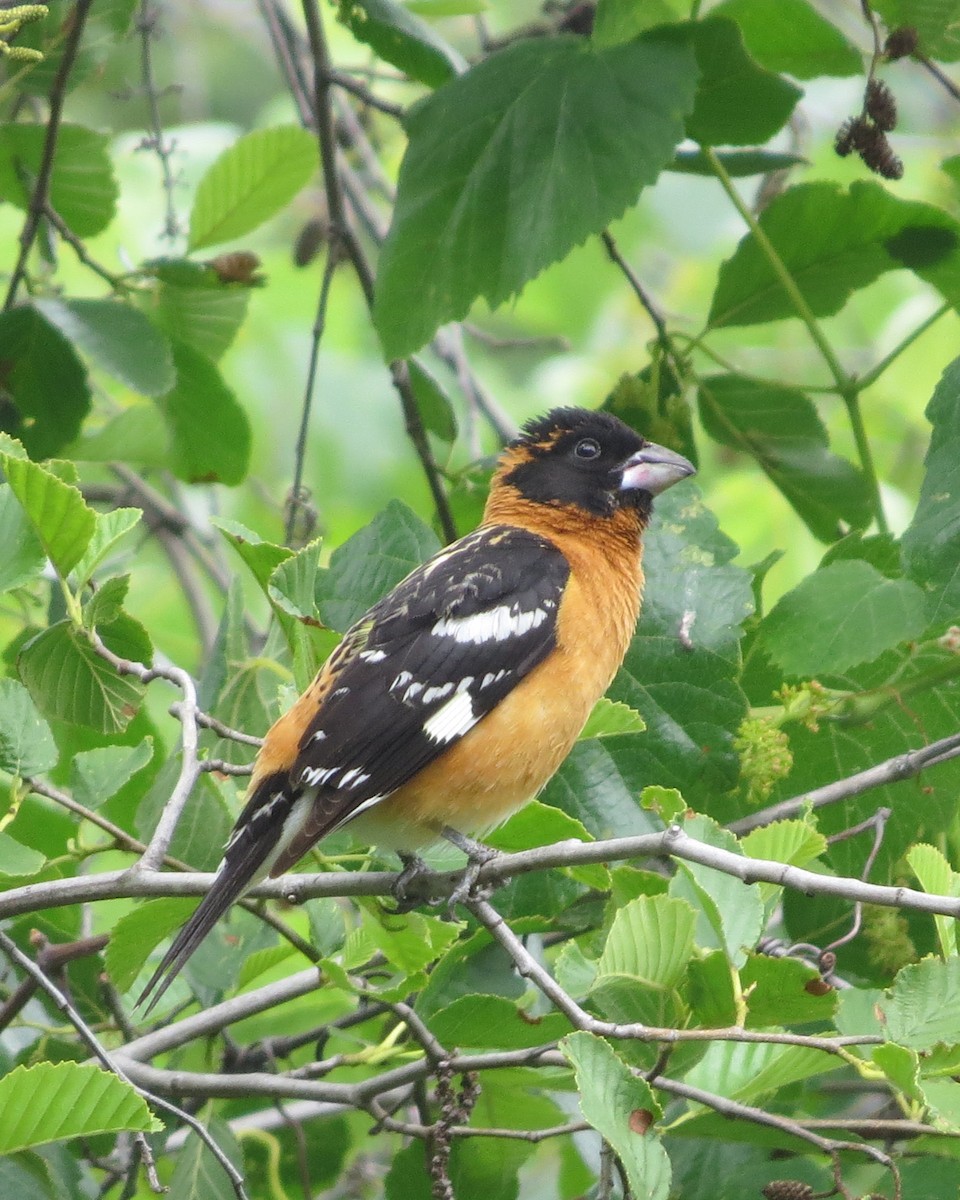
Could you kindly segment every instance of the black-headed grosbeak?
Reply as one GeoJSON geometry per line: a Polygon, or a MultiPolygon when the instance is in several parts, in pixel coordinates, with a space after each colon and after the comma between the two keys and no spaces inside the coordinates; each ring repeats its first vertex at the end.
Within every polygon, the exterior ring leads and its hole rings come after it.
{"type": "Polygon", "coordinates": [[[528,423],[500,457],[481,525],[414,570],[355,624],[300,698],[270,729],[254,765],[247,801],[235,824],[213,886],[167,952],[140,1000],[156,988],[154,1004],[224,911],[255,881],[290,870],[317,840],[351,822],[361,840],[408,852],[438,839],[445,828],[463,833],[490,830],[534,796],[557,770],[624,658],[639,614],[642,587],[641,540],[654,496],[695,471],[685,457],[646,441],[613,415],[560,407],[528,423]]]}

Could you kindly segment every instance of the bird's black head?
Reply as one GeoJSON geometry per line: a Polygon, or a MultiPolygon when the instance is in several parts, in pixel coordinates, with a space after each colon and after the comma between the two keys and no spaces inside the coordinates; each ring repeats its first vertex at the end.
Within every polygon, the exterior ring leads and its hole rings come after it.
{"type": "Polygon", "coordinates": [[[693,466],[682,456],[647,441],[612,414],[576,408],[558,408],[525,424],[519,437],[512,442],[504,454],[502,481],[515,487],[524,498],[539,503],[576,506],[595,515],[608,516],[624,506],[648,511],[654,495],[694,472],[693,466]]]}

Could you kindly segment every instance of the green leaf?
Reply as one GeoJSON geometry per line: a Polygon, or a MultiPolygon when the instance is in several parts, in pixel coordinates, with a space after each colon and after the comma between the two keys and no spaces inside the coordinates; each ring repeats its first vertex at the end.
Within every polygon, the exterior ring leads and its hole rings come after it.
{"type": "Polygon", "coordinates": [[[152,951],[166,937],[183,926],[196,907],[196,901],[175,897],[166,897],[147,901],[122,917],[114,924],[105,954],[105,964],[108,975],[122,994],[133,985],[152,951]]]}
{"type": "MultiPolygon", "coordinates": [[[[100,233],[108,226],[115,214],[118,189],[108,151],[109,140],[107,136],[76,125],[61,124],[58,131],[50,191],[50,201],[53,208],[77,236],[84,238],[100,233]]],[[[27,210],[32,182],[39,170],[46,134],[46,125],[15,123],[0,126],[0,195],[18,208],[27,210]]]]}
{"type": "Polygon", "coordinates": [[[176,342],[186,343],[215,361],[229,348],[245,318],[250,298],[250,289],[223,281],[215,270],[209,266],[187,260],[159,259],[145,265],[144,272],[156,278],[156,285],[137,294],[137,300],[155,324],[176,342]]]}
{"type": "Polygon", "coordinates": [[[702,145],[752,145],[765,142],[785,124],[803,92],[796,86],[760,67],[745,50],[740,29],[733,21],[711,15],[693,25],[697,62],[700,74],[693,111],[686,124],[688,135],[702,145]]]}
{"type": "Polygon", "coordinates": [[[687,806],[680,792],[674,788],[667,788],[660,785],[648,785],[642,791],[640,797],[640,803],[643,808],[656,813],[664,824],[669,824],[677,820],[687,810],[687,806]]]}
{"type": "Polygon", "coordinates": [[[0,677],[0,769],[14,776],[25,777],[51,770],[58,762],[58,751],[48,724],[41,716],[26,689],[14,679],[0,677]]]}
{"type": "Polygon", "coordinates": [[[382,952],[391,968],[410,975],[420,971],[449,948],[458,936],[456,927],[437,918],[425,916],[415,912],[407,914],[401,918],[389,917],[380,920],[368,911],[361,913],[361,926],[348,934],[343,955],[343,965],[348,970],[361,965],[376,951],[382,952]]]}
{"type": "Polygon", "coordinates": [[[249,569],[265,594],[268,594],[268,582],[278,566],[294,554],[290,548],[265,541],[256,533],[238,522],[225,518],[213,517],[211,522],[219,528],[241,559],[249,569]]]}
{"type": "Polygon", "coordinates": [[[602,746],[620,772],[625,788],[635,795],[651,782],[679,789],[691,807],[707,803],[736,784],[739,763],[730,743],[747,707],[739,687],[741,623],[753,608],[750,574],[729,561],[736,552],[691,485],[678,485],[657,498],[653,521],[645,537],[644,568],[647,578],[640,621],[623,665],[608,694],[638,711],[646,724],[646,732],[603,739],[602,746]],[[681,641],[681,630],[687,630],[687,642],[681,641]]]}
{"type": "Polygon", "coordinates": [[[820,564],[826,566],[833,562],[854,559],[859,559],[867,562],[888,578],[901,578],[904,574],[899,541],[890,533],[865,535],[859,531],[854,531],[835,543],[826,550],[820,564]]]}
{"type": "Polygon", "coordinates": [[[374,318],[387,359],[404,356],[421,346],[440,324],[463,317],[479,295],[495,307],[586,238],[620,215],[670,160],[682,134],[682,118],[691,108],[696,69],[691,48],[675,35],[661,34],[604,50],[574,36],[524,40],[488,57],[413,108],[407,119],[409,143],[401,168],[393,223],[381,255],[374,318]]]}
{"type": "MultiPolygon", "coordinates": [[[[759,150],[716,151],[716,155],[728,174],[733,178],[783,171],[807,161],[800,155],[759,150]]],[[[714,176],[715,172],[712,162],[703,150],[679,150],[666,170],[676,173],[714,176]]]]}
{"type": "Polygon", "coordinates": [[[931,622],[946,624],[955,622],[960,606],[960,556],[956,553],[960,533],[960,358],[947,367],[926,410],[926,415],[933,428],[930,445],[925,461],[925,474],[916,513],[902,540],[903,561],[908,576],[928,590],[928,615],[931,622]]]}
{"type": "MultiPolygon", "coordinates": [[[[960,875],[953,871],[942,852],[934,846],[924,843],[919,843],[909,848],[906,858],[922,889],[927,893],[950,896],[960,895],[960,875]]],[[[945,959],[957,954],[956,928],[954,919],[938,914],[933,914],[941,951],[945,959]]]]}
{"type": "Polygon", "coordinates": [[[878,1009],[885,1038],[902,1046],[922,1051],[931,1050],[939,1043],[950,1045],[960,1044],[960,958],[953,957],[945,962],[935,958],[927,958],[903,968],[878,1003],[878,1009]]]}
{"type": "MultiPolygon", "coordinates": [[[[234,1200],[236,1192],[230,1179],[205,1142],[191,1130],[177,1158],[175,1167],[169,1182],[169,1194],[179,1200],[234,1200]]],[[[236,1169],[241,1172],[245,1164],[243,1155],[228,1125],[224,1122],[213,1120],[207,1124],[210,1135],[236,1169]]]]}
{"type": "Polygon", "coordinates": [[[324,624],[342,633],[411,571],[425,561],[441,547],[436,535],[413,511],[400,501],[394,500],[366,526],[351,537],[333,552],[328,569],[318,574],[316,582],[317,605],[324,624]]]}
{"type": "Polygon", "coordinates": [[[607,737],[616,734],[642,732],[646,727],[639,713],[626,704],[603,697],[595,705],[580,735],[580,739],[607,737]]]}
{"type": "Polygon", "coordinates": [[[553,965],[553,973],[559,985],[572,997],[579,1000],[586,996],[595,984],[597,973],[597,963],[586,955],[577,942],[572,940],[565,942],[553,965]]]}
{"type": "Polygon", "coordinates": [[[378,56],[396,67],[411,78],[435,88],[466,69],[467,62],[425,22],[395,0],[341,0],[338,15],[358,40],[369,46],[378,56]]]}
{"type": "Polygon", "coordinates": [[[920,635],[926,626],[925,599],[920,587],[908,580],[890,580],[861,559],[836,562],[807,576],[798,586],[781,598],[760,626],[765,651],[788,675],[810,677],[825,671],[834,673],[863,662],[872,661],[889,648],[920,635]]]}
{"type": "Polygon", "coordinates": [[[531,1015],[505,997],[490,995],[471,995],[459,998],[446,1007],[431,1015],[429,1022],[430,1029],[443,1044],[452,1046],[500,1050],[521,1049],[555,1041],[570,1031],[570,1020],[558,1013],[531,1015]]]}
{"type": "Polygon", "coordinates": [[[90,393],[85,369],[70,343],[33,306],[25,305],[0,314],[0,344],[3,348],[3,357],[0,361],[0,387],[7,397],[0,420],[5,431],[19,438],[32,457],[41,458],[56,454],[76,436],[90,408],[90,393]]]}
{"type": "Polygon", "coordinates": [[[135,746],[113,746],[101,747],[77,753],[71,763],[71,791],[75,800],[89,809],[96,810],[119,791],[134,775],[150,763],[153,757],[153,739],[148,737],[135,746]]]}
{"type": "Polygon", "coordinates": [[[489,836],[489,843],[504,851],[513,852],[570,839],[588,842],[594,839],[581,823],[560,810],[535,799],[529,802],[489,836]]]}
{"type": "Polygon", "coordinates": [[[580,1096],[580,1106],[585,1118],[614,1149],[625,1169],[632,1193],[639,1200],[666,1200],[670,1190],[670,1162],[652,1124],[660,1115],[660,1109],[647,1083],[634,1075],[608,1044],[600,1038],[585,1032],[576,1032],[563,1039],[558,1047],[574,1067],[580,1096]]]}
{"type": "Polygon", "coordinates": [[[79,586],[86,584],[96,568],[114,549],[121,540],[137,526],[143,514],[139,508],[117,508],[105,513],[97,513],[94,531],[89,543],[81,559],[73,568],[79,586]]]}
{"type": "MultiPolygon", "coordinates": [[[[741,849],[749,857],[780,862],[803,868],[827,851],[827,841],[823,834],[803,820],[781,820],[753,830],[740,840],[741,849]]],[[[768,883],[759,883],[760,890],[766,903],[782,892],[780,886],[768,883]]]]}
{"type": "Polygon", "coordinates": [[[808,983],[821,981],[818,971],[794,958],[786,957],[776,958],[761,954],[751,954],[740,971],[740,985],[748,1006],[747,1028],[766,1028],[820,1021],[830,1021],[837,1005],[837,991],[831,990],[819,995],[817,988],[812,992],[807,990],[808,983]]]}
{"type": "Polygon", "coordinates": [[[192,347],[181,343],[173,346],[177,378],[176,386],[158,402],[167,422],[172,438],[172,468],[177,477],[191,483],[212,482],[235,485],[243,481],[248,469],[251,441],[251,432],[248,418],[214,363],[192,347]]]}
{"type": "Polygon", "coordinates": [[[917,1053],[892,1043],[885,1044],[870,1047],[870,1059],[877,1064],[894,1086],[909,1099],[922,1102],[923,1097],[918,1084],[919,1066],[919,1057],[917,1053]]]}
{"type": "Polygon", "coordinates": [[[871,499],[863,477],[852,464],[830,452],[828,434],[812,402],[800,389],[770,385],[733,374],[701,378],[698,394],[700,415],[705,429],[718,443],[751,455],[797,511],[814,535],[825,541],[836,540],[840,520],[858,528],[868,525],[872,517],[871,499]]]}
{"type": "Polygon", "coordinates": [[[734,20],[739,27],[748,52],[758,62],[773,71],[784,72],[800,79],[811,79],[823,76],[848,76],[861,74],[864,68],[861,53],[835,26],[825,19],[805,0],[778,0],[777,20],[770,20],[770,10],[766,0],[723,0],[709,15],[734,20]]]}
{"type": "MultiPolygon", "coordinates": [[[[300,621],[318,624],[315,592],[322,542],[318,539],[310,543],[296,554],[286,554],[271,572],[267,582],[267,593],[272,603],[283,612],[300,621]]],[[[258,565],[262,566],[274,556],[272,548],[264,554],[260,553],[258,565]]]]}
{"type": "Polygon", "coordinates": [[[737,1005],[733,987],[733,974],[726,956],[722,951],[713,951],[693,959],[689,965],[684,991],[684,995],[691,1007],[692,1015],[699,1026],[706,1028],[724,1028],[735,1024],[738,1020],[737,1005]]]}
{"type": "Polygon", "coordinates": [[[0,593],[8,591],[33,579],[42,572],[46,559],[46,555],[27,515],[19,501],[7,483],[0,486],[0,593]]]}
{"type": "Polygon", "coordinates": [[[289,125],[254,131],[242,137],[213,163],[199,183],[191,214],[188,249],[192,251],[238,238],[252,231],[283,208],[307,183],[317,168],[317,145],[315,137],[299,126],[289,125]]]}
{"type": "Polygon", "coordinates": [[[746,1103],[798,1081],[838,1069],[844,1065],[839,1056],[802,1046],[755,1043],[712,1042],[698,1063],[687,1073],[686,1082],[695,1087],[746,1103]]]}
{"type": "Polygon", "coordinates": [[[25,846],[4,832],[0,831],[0,875],[15,878],[27,877],[39,873],[47,860],[43,854],[32,848],[25,846]]]}
{"type": "Polygon", "coordinates": [[[0,1127],[0,1155],[57,1140],[123,1130],[158,1132],[164,1127],[150,1112],[143,1099],[130,1084],[97,1066],[72,1062],[46,1063],[28,1067],[19,1066],[0,1079],[0,1109],[5,1115],[0,1127]]]}
{"type": "Polygon", "coordinates": [[[130,575],[123,575],[107,579],[98,587],[90,599],[85,602],[83,608],[83,623],[86,629],[94,629],[99,626],[108,625],[115,621],[121,616],[123,604],[129,591],[130,575]]]}
{"type": "Polygon", "coordinates": [[[38,707],[45,715],[96,729],[109,734],[121,732],[138,710],[143,692],[143,686],[134,679],[118,675],[95,651],[86,637],[76,631],[69,621],[62,621],[45,630],[29,641],[21,650],[17,661],[21,677],[38,707]]]}
{"type": "Polygon", "coordinates": [[[453,443],[457,434],[457,422],[449,396],[432,373],[423,364],[417,357],[409,359],[408,366],[410,381],[424,428],[445,443],[453,443]]]}
{"type": "MultiPolygon", "coordinates": [[[[919,686],[926,677],[942,681],[942,673],[957,661],[948,651],[906,645],[862,666],[824,680],[830,686],[870,695],[876,688],[878,701],[886,697],[887,705],[872,709],[869,721],[857,723],[823,722],[817,733],[795,724],[789,733],[794,762],[792,773],[771,793],[770,802],[801,794],[868,768],[891,757],[916,749],[919,745],[954,733],[960,726],[960,699],[949,685],[919,686]],[[901,689],[907,689],[905,700],[901,698],[901,689]]],[[[915,780],[892,783],[818,810],[817,825],[827,836],[848,829],[872,816],[880,806],[892,811],[870,879],[893,879],[894,864],[919,837],[930,839],[951,826],[956,816],[956,798],[960,791],[960,763],[949,760],[923,776],[922,789],[915,780]]],[[[839,875],[860,877],[870,845],[869,836],[833,843],[824,861],[839,875]]],[[[813,928],[791,927],[791,936],[804,942],[822,935],[819,923],[813,928]]],[[[836,936],[849,927],[849,905],[844,902],[836,936]]]]}
{"type": "Polygon", "coordinates": [[[688,6],[679,0],[650,0],[640,5],[634,0],[598,0],[594,17],[592,40],[598,46],[609,46],[631,41],[647,30],[659,25],[674,23],[686,18],[688,6]]]}
{"type": "Polygon", "coordinates": [[[76,461],[111,462],[117,460],[133,465],[144,467],[167,468],[171,460],[170,448],[171,438],[163,416],[155,404],[138,402],[124,409],[95,431],[85,434],[64,448],[64,453],[76,461]]]}
{"type": "Polygon", "coordinates": [[[956,0],[877,0],[872,6],[890,30],[904,25],[916,29],[919,36],[918,52],[932,58],[947,62],[960,61],[960,3],[956,0]]]}
{"type": "Polygon", "coordinates": [[[691,904],[666,895],[642,896],[626,905],[617,912],[598,964],[598,985],[606,975],[622,975],[629,976],[645,985],[665,990],[676,987],[683,975],[693,952],[696,914],[691,904]]]}
{"type": "MultiPolygon", "coordinates": [[[[755,946],[762,932],[764,921],[764,907],[761,892],[756,884],[746,884],[731,875],[697,863],[677,859],[677,872],[670,884],[669,894],[689,901],[697,914],[696,943],[702,947],[723,949],[732,965],[739,967],[745,962],[747,951],[755,946]]],[[[684,832],[698,841],[735,853],[741,853],[739,844],[734,836],[706,816],[697,816],[684,822],[684,832]]]]}
{"type": "Polygon", "coordinates": [[[42,544],[47,555],[60,575],[66,577],[84,555],[96,528],[96,514],[84,501],[78,489],[66,483],[35,463],[0,453],[0,462],[11,489],[20,503],[42,544]]]}
{"type": "MultiPolygon", "coordinates": [[[[833,182],[797,184],[773,200],[760,215],[760,225],[816,317],[836,314],[854,291],[861,289],[887,271],[907,267],[939,289],[950,304],[960,303],[960,254],[957,222],[948,214],[928,204],[897,199],[876,182],[856,182],[846,194],[833,182]]],[[[721,267],[708,321],[712,327],[762,323],[798,315],[771,264],[752,234],[744,236],[733,255],[721,267]]]]}
{"type": "Polygon", "coordinates": [[[133,390],[147,396],[159,396],[170,389],[174,382],[174,367],[169,341],[144,315],[130,305],[116,300],[70,299],[50,299],[37,301],[37,308],[76,348],[84,353],[98,366],[133,390]]]}
{"type": "Polygon", "coordinates": [[[935,1127],[941,1130],[948,1130],[955,1134],[960,1131],[960,1083],[953,1079],[932,1079],[923,1081],[922,1088],[923,1101],[928,1105],[930,1110],[928,1117],[933,1118],[935,1127]]]}

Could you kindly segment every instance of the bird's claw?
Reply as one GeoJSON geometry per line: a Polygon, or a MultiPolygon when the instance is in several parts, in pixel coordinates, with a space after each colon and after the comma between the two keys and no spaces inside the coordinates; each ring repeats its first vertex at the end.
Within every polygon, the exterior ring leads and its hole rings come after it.
{"type": "Polygon", "coordinates": [[[421,877],[432,872],[427,863],[417,855],[401,853],[399,855],[403,868],[393,883],[392,892],[396,905],[390,910],[393,915],[402,915],[424,903],[436,905],[439,901],[421,893],[416,886],[421,877]]]}
{"type": "Polygon", "coordinates": [[[494,888],[491,884],[478,885],[479,875],[485,865],[499,856],[499,851],[467,837],[455,830],[445,827],[442,832],[445,838],[464,852],[467,856],[468,862],[447,901],[447,911],[452,919],[456,905],[474,900],[487,899],[494,888]]]}

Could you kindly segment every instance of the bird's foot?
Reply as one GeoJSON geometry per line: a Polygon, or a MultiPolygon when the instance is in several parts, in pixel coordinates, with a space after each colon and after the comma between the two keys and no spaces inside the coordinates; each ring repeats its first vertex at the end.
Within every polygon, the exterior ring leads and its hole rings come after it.
{"type": "Polygon", "coordinates": [[[458,831],[447,826],[441,831],[444,838],[467,855],[468,862],[447,902],[448,913],[452,916],[456,905],[472,899],[486,899],[492,889],[488,886],[477,888],[477,880],[483,867],[498,856],[500,852],[464,835],[458,831]]]}
{"type": "Polygon", "coordinates": [[[423,903],[438,903],[422,893],[416,885],[423,875],[431,874],[431,869],[425,861],[417,855],[397,851],[403,868],[397,876],[392,889],[397,906],[390,911],[395,914],[403,914],[423,903]]]}

